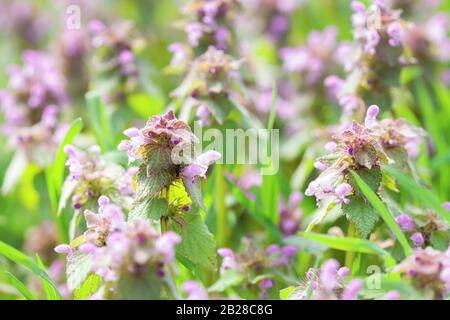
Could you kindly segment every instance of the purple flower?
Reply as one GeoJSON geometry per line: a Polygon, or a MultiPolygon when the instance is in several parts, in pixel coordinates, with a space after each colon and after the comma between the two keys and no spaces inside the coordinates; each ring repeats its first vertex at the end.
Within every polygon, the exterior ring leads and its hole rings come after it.
{"type": "Polygon", "coordinates": [[[384,298],[387,300],[400,300],[400,293],[397,291],[394,290],[390,291],[386,294],[384,298]]]}
{"type": "Polygon", "coordinates": [[[194,160],[194,162],[183,169],[183,174],[187,179],[193,183],[195,182],[196,178],[205,178],[206,173],[210,164],[220,159],[221,155],[218,151],[211,150],[202,154],[194,160]]]}
{"type": "Polygon", "coordinates": [[[341,267],[338,271],[339,272],[337,272],[340,277],[345,278],[350,274],[350,272],[349,268],[345,267],[341,267]]]}
{"type": "Polygon", "coordinates": [[[424,244],[424,240],[423,236],[420,232],[416,232],[409,238],[413,241],[414,247],[420,247],[424,244]]]}
{"type": "Polygon", "coordinates": [[[448,210],[449,212],[450,210],[450,202],[445,202],[443,205],[444,209],[448,210]]]}
{"type": "Polygon", "coordinates": [[[379,107],[375,105],[372,105],[368,108],[365,120],[365,125],[367,128],[371,128],[375,125],[377,121],[376,119],[379,112],[379,107]]]}
{"type": "Polygon", "coordinates": [[[330,260],[325,261],[321,268],[320,273],[320,277],[321,283],[326,289],[330,290],[334,290],[334,289],[338,284],[338,279],[337,274],[339,266],[339,264],[337,260],[333,259],[328,259],[330,260]]]}
{"type": "Polygon", "coordinates": [[[211,112],[208,107],[207,103],[202,103],[198,108],[196,114],[197,118],[198,116],[200,120],[202,126],[207,126],[210,124],[210,120],[209,119],[211,115],[211,112]]]}
{"type": "Polygon", "coordinates": [[[341,298],[343,300],[357,300],[358,295],[361,290],[363,286],[363,285],[362,281],[358,279],[353,279],[355,280],[350,281],[343,291],[341,298]]]}
{"type": "Polygon", "coordinates": [[[161,237],[156,241],[155,245],[155,249],[159,252],[165,256],[165,261],[166,263],[170,263],[174,261],[175,255],[175,246],[179,243],[181,242],[181,237],[175,233],[170,231],[168,231],[161,235],[161,237]]]}
{"type": "Polygon", "coordinates": [[[399,225],[402,231],[413,231],[414,229],[414,222],[408,215],[404,214],[400,215],[395,218],[396,221],[399,225]]]}
{"type": "Polygon", "coordinates": [[[273,287],[274,285],[274,283],[272,279],[268,278],[263,278],[258,284],[258,285],[260,289],[259,297],[263,299],[269,297],[267,290],[273,287]]]}
{"type": "Polygon", "coordinates": [[[236,255],[231,249],[227,248],[219,248],[217,251],[218,254],[223,257],[222,266],[221,264],[220,270],[222,273],[227,270],[230,269],[237,269],[238,267],[238,263],[236,255]]]}
{"type": "Polygon", "coordinates": [[[364,46],[364,51],[372,55],[374,55],[376,51],[376,47],[377,47],[380,41],[380,37],[379,33],[375,30],[371,30],[373,29],[366,31],[365,38],[366,38],[366,42],[364,46]]]}
{"type": "Polygon", "coordinates": [[[337,200],[338,202],[342,202],[346,204],[348,204],[350,200],[346,198],[347,196],[351,194],[352,190],[352,188],[349,184],[345,183],[342,183],[336,187],[335,192],[338,198],[337,200]]]}
{"type": "Polygon", "coordinates": [[[186,25],[185,32],[186,32],[188,36],[189,42],[193,47],[197,47],[199,45],[199,41],[203,35],[203,25],[197,22],[191,22],[186,25]]]}
{"type": "Polygon", "coordinates": [[[198,282],[191,280],[187,281],[182,284],[182,289],[188,296],[187,295],[187,300],[206,300],[208,299],[208,295],[206,291],[198,282]]]}
{"type": "Polygon", "coordinates": [[[54,248],[55,252],[58,253],[62,254],[62,253],[66,254],[71,255],[73,254],[74,250],[70,245],[66,244],[60,244],[54,248]]]}
{"type": "Polygon", "coordinates": [[[399,46],[401,43],[402,38],[403,30],[399,22],[396,21],[388,25],[387,31],[389,38],[389,44],[393,47],[399,46]]]}

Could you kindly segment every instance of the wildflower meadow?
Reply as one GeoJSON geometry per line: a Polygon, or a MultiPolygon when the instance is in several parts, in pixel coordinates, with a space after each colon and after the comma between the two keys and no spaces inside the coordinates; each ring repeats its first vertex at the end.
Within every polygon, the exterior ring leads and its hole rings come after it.
{"type": "MultiPolygon", "coordinates": [[[[0,0],[0,139],[2,155],[0,159],[0,300],[443,300],[450,299],[450,69],[450,0],[98,0],[20,1],[0,0]]],[[[246,311],[267,313],[262,304],[246,311]]]]}

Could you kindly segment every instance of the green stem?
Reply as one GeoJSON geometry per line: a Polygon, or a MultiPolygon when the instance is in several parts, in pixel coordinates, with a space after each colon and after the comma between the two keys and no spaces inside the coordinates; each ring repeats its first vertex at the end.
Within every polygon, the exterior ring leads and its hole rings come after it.
{"type": "Polygon", "coordinates": [[[222,247],[226,246],[227,240],[228,225],[225,204],[225,189],[224,170],[222,165],[216,165],[215,170],[215,186],[216,198],[215,204],[216,218],[216,228],[217,232],[216,235],[216,239],[218,247],[222,247]]]}
{"type": "MultiPolygon", "coordinates": [[[[355,255],[353,251],[346,251],[345,260],[345,266],[351,269],[353,264],[354,256],[355,255]]],[[[356,233],[356,230],[354,225],[350,222],[349,223],[347,234],[348,237],[355,237],[356,233]]]]}

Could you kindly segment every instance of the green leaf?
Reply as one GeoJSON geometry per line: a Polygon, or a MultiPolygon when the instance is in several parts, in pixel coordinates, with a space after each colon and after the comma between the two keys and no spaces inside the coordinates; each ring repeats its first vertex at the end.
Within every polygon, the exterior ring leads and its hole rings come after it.
{"type": "Polygon", "coordinates": [[[49,284],[56,290],[57,290],[56,286],[46,272],[29,257],[24,254],[16,249],[12,247],[1,241],[0,242],[0,255],[4,256],[8,259],[16,263],[21,265],[26,268],[39,277],[44,280],[49,284]]]}
{"type": "Polygon", "coordinates": [[[444,209],[440,200],[437,196],[436,193],[418,184],[414,180],[398,171],[398,170],[390,166],[388,166],[383,169],[396,178],[403,191],[410,193],[411,196],[420,200],[424,204],[433,208],[440,217],[447,221],[447,223],[450,223],[450,212],[444,209]]]}
{"type": "Polygon", "coordinates": [[[232,269],[231,269],[224,271],[220,276],[220,277],[212,286],[208,288],[208,292],[222,292],[226,290],[227,288],[241,284],[244,281],[245,277],[240,270],[232,269]]]}
{"type": "Polygon", "coordinates": [[[438,250],[442,251],[446,251],[448,247],[449,241],[449,236],[448,232],[444,231],[436,231],[431,233],[430,241],[433,247],[438,250]]]}
{"type": "Polygon", "coordinates": [[[122,276],[119,281],[117,285],[117,291],[119,299],[128,300],[159,300],[161,295],[161,291],[162,283],[161,278],[157,276],[156,272],[148,272],[140,274],[135,274],[127,273],[122,276]]]}
{"type": "Polygon", "coordinates": [[[168,209],[168,204],[166,199],[162,198],[152,198],[148,197],[150,198],[143,199],[139,201],[136,201],[132,209],[129,214],[128,220],[130,220],[138,218],[154,220],[159,220],[164,214],[168,209]]]}
{"type": "Polygon", "coordinates": [[[213,235],[209,231],[200,214],[196,212],[191,211],[184,214],[169,219],[169,229],[180,235],[182,239],[181,243],[177,245],[176,250],[178,254],[186,258],[201,267],[210,270],[215,270],[217,262],[216,259],[216,247],[213,235]]]}
{"type": "MultiPolygon", "coordinates": [[[[51,285],[44,280],[41,281],[45,293],[46,295],[47,300],[61,300],[62,298],[58,291],[51,285]]],[[[45,272],[46,270],[44,265],[42,261],[38,255],[37,254],[36,258],[38,266],[45,272]]]]}
{"type": "Polygon", "coordinates": [[[68,260],[66,269],[67,283],[69,289],[74,290],[80,287],[80,286],[85,280],[91,272],[92,266],[92,256],[88,254],[83,254],[79,252],[75,252],[68,260]]]}
{"type": "Polygon", "coordinates": [[[284,243],[296,246],[299,250],[299,252],[303,252],[314,255],[319,255],[323,253],[327,248],[327,246],[315,241],[309,239],[303,236],[299,236],[298,235],[294,236],[290,236],[284,239],[284,243]]]}
{"type": "Polygon", "coordinates": [[[287,300],[291,294],[295,291],[296,288],[292,286],[285,288],[281,290],[280,291],[280,300],[287,300]]]}
{"type": "Polygon", "coordinates": [[[375,227],[375,225],[379,218],[379,216],[376,211],[364,198],[360,197],[350,197],[350,202],[342,206],[342,209],[348,220],[353,223],[356,228],[357,232],[360,237],[365,238],[372,232],[375,227]]]}
{"type": "Polygon", "coordinates": [[[379,198],[369,185],[365,183],[357,173],[353,171],[352,174],[358,185],[360,189],[388,226],[395,235],[402,246],[404,250],[406,256],[412,255],[412,250],[406,238],[398,225],[384,204],[379,198]]]}
{"type": "Polygon", "coordinates": [[[199,207],[204,211],[206,212],[207,211],[203,201],[201,186],[201,182],[190,183],[192,182],[187,179],[183,178],[183,184],[186,191],[188,195],[192,202],[193,203],[199,207]]]}
{"type": "MultiPolygon", "coordinates": [[[[375,225],[379,218],[379,216],[364,194],[360,190],[354,178],[350,175],[349,179],[349,183],[352,187],[354,195],[349,197],[350,203],[342,205],[342,209],[348,220],[355,226],[359,236],[365,238],[372,232],[375,227],[375,225]]],[[[371,169],[363,168],[358,170],[359,174],[368,186],[375,192],[379,187],[382,181],[382,177],[380,169],[374,168],[371,169]]]]}
{"type": "Polygon", "coordinates": [[[100,287],[102,282],[102,277],[96,274],[90,274],[84,282],[78,288],[74,290],[74,299],[77,300],[86,300],[99,290],[100,287]]]}
{"type": "MultiPolygon", "coordinates": [[[[72,143],[77,134],[81,131],[83,127],[83,123],[81,119],[82,118],[78,118],[72,122],[65,136],[59,146],[55,158],[54,162],[46,170],[46,177],[47,187],[52,206],[52,207],[56,213],[58,205],[58,200],[61,195],[61,190],[63,185],[64,177],[65,165],[67,157],[66,153],[64,151],[65,146],[72,143]]],[[[60,214],[60,211],[57,212],[60,214]]]]}
{"type": "Polygon", "coordinates": [[[391,255],[386,251],[374,243],[368,240],[357,238],[343,237],[339,237],[321,234],[308,232],[309,233],[300,233],[301,236],[307,239],[318,242],[330,248],[338,250],[358,252],[362,253],[379,255],[386,256],[391,255]]]}
{"type": "Polygon", "coordinates": [[[164,100],[162,96],[151,95],[144,93],[135,93],[127,96],[127,103],[130,107],[133,110],[140,116],[145,119],[148,119],[150,116],[158,114],[162,112],[164,105],[164,100]]]}
{"type": "Polygon", "coordinates": [[[5,271],[8,283],[15,287],[27,300],[36,300],[36,299],[30,290],[17,278],[11,273],[7,271],[5,271]]]}

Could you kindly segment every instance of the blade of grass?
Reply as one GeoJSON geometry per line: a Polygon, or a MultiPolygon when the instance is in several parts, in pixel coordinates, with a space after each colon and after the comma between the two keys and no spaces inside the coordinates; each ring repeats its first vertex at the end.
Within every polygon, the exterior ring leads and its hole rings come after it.
{"type": "Polygon", "coordinates": [[[356,172],[352,172],[352,174],[359,187],[362,192],[379,214],[397,238],[399,242],[403,248],[405,255],[408,256],[412,254],[412,250],[406,238],[394,218],[390,213],[387,208],[372,189],[366,184],[356,172]]]}
{"type": "Polygon", "coordinates": [[[383,170],[390,174],[395,178],[396,178],[401,188],[415,198],[418,198],[423,203],[431,207],[435,210],[437,214],[449,223],[450,223],[450,212],[444,209],[440,200],[434,192],[416,183],[414,180],[403,174],[396,169],[390,166],[386,166],[383,170]]]}
{"type": "Polygon", "coordinates": [[[18,250],[8,245],[2,241],[0,241],[0,255],[2,255],[8,259],[26,268],[39,277],[44,280],[56,290],[57,290],[56,286],[46,272],[29,257],[24,254],[18,250]]]}
{"type": "Polygon", "coordinates": [[[113,136],[112,131],[109,124],[110,122],[107,116],[107,112],[99,94],[91,91],[86,94],[86,98],[88,110],[89,115],[91,119],[91,123],[96,139],[103,151],[107,151],[112,150],[113,143],[112,140],[113,136]]]}
{"type": "Polygon", "coordinates": [[[310,232],[303,232],[299,234],[305,238],[306,238],[320,243],[330,248],[338,250],[346,251],[350,251],[362,253],[379,255],[386,256],[390,256],[390,254],[386,251],[374,243],[368,240],[358,238],[348,237],[339,237],[321,234],[310,232]]]}
{"type": "Polygon", "coordinates": [[[22,282],[11,273],[7,271],[5,271],[6,276],[8,283],[15,287],[18,291],[25,298],[28,300],[36,300],[36,299],[32,293],[26,286],[23,282],[22,282]]]}
{"type": "MultiPolygon", "coordinates": [[[[61,300],[62,298],[58,291],[51,285],[46,281],[41,279],[41,283],[45,292],[47,300],[61,300]]],[[[37,264],[42,270],[42,271],[46,272],[45,266],[44,265],[42,261],[38,255],[36,255],[36,258],[37,264]]]]}
{"type": "Polygon", "coordinates": [[[48,192],[53,210],[55,212],[57,212],[57,205],[61,190],[64,179],[65,161],[66,163],[67,156],[64,151],[64,147],[69,144],[72,143],[77,134],[81,131],[83,127],[83,123],[81,119],[82,118],[78,118],[72,122],[67,132],[59,146],[56,154],[55,159],[51,165],[47,168],[45,173],[47,185],[48,192]]]}
{"type": "Polygon", "coordinates": [[[276,105],[278,98],[278,92],[277,85],[275,82],[274,85],[272,95],[271,108],[269,117],[268,121],[268,125],[267,127],[269,131],[273,129],[275,121],[276,115],[276,105]]]}

